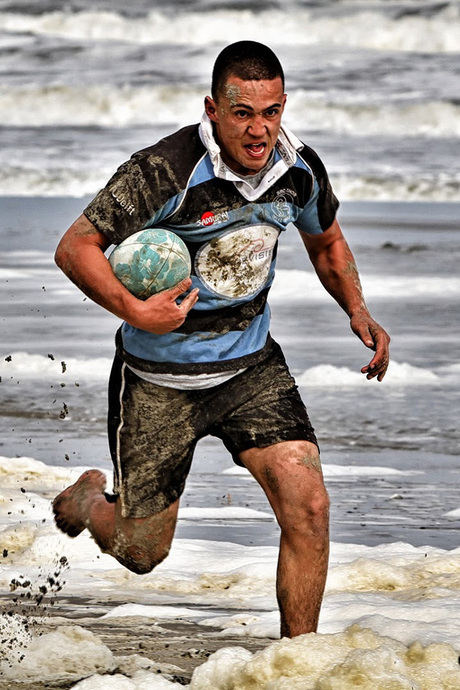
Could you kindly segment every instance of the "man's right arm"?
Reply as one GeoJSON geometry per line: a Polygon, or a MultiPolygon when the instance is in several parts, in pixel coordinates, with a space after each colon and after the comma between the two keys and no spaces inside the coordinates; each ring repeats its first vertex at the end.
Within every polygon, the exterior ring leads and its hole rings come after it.
{"type": "Polygon", "coordinates": [[[157,294],[144,301],[132,295],[115,276],[104,252],[111,245],[106,236],[98,231],[85,215],[81,215],[70,227],[61,240],[56,250],[55,259],[56,263],[72,282],[96,303],[133,326],[152,333],[161,334],[170,332],[182,325],[189,311],[198,300],[198,289],[193,290],[178,306],[176,299],[190,287],[192,281],[188,278],[183,280],[175,287],[157,294]]]}

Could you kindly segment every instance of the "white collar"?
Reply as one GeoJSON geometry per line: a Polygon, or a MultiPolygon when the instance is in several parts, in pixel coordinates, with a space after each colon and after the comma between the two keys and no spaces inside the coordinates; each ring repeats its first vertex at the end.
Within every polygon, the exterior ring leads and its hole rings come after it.
{"type": "Polygon", "coordinates": [[[204,111],[199,127],[200,137],[210,156],[215,176],[222,179],[232,181],[245,199],[253,202],[269,189],[275,182],[279,180],[296,161],[297,155],[297,150],[303,147],[302,142],[291,132],[286,127],[281,126],[276,146],[280,159],[271,166],[255,189],[246,181],[231,171],[222,161],[221,150],[214,137],[212,122],[204,111]]]}

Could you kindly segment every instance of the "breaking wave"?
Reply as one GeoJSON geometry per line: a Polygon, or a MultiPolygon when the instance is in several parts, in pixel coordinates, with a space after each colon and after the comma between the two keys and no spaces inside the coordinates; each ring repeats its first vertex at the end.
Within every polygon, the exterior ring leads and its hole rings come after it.
{"type": "MultiPolygon", "coordinates": [[[[361,278],[366,296],[374,300],[381,298],[386,300],[413,299],[457,299],[460,292],[460,277],[427,275],[402,276],[361,273],[361,278]]],[[[326,300],[330,298],[322,286],[316,274],[312,271],[277,269],[276,278],[270,294],[271,303],[277,300],[304,300],[307,295],[309,300],[326,300]]]]}
{"type": "MultiPolygon", "coordinates": [[[[336,175],[330,174],[335,191],[341,200],[402,201],[460,202],[460,176],[445,180],[442,176],[423,179],[419,176],[412,178],[391,177],[336,175]]],[[[82,197],[86,195],[93,195],[104,186],[115,169],[115,165],[105,165],[92,170],[89,163],[86,169],[74,170],[67,168],[48,168],[38,167],[34,168],[4,167],[0,172],[0,196],[59,196],[82,197]]]]}
{"type": "MultiPolygon", "coordinates": [[[[127,85],[119,87],[98,85],[77,87],[68,85],[0,87],[0,121],[3,127],[72,126],[123,127],[151,124],[160,125],[182,126],[198,120],[202,111],[203,89],[182,84],[138,87],[127,85]]],[[[331,130],[336,134],[444,137],[460,137],[460,105],[449,102],[403,102],[388,104],[364,104],[358,101],[334,103],[319,99],[303,89],[291,90],[285,114],[286,123],[297,131],[305,131],[305,113],[308,112],[308,130],[331,130]]]]}
{"type": "Polygon", "coordinates": [[[5,380],[9,378],[34,379],[42,379],[73,380],[77,377],[83,379],[92,381],[97,380],[105,381],[108,376],[112,362],[109,358],[90,358],[86,359],[68,358],[64,361],[54,357],[52,353],[45,355],[22,352],[13,352],[0,359],[0,376],[5,380]]]}
{"type": "MultiPolygon", "coordinates": [[[[338,367],[327,363],[310,368],[297,377],[297,382],[300,386],[317,387],[332,387],[368,385],[367,379],[361,374],[346,367],[338,367]]],[[[407,386],[440,385],[442,378],[432,370],[414,366],[407,363],[400,363],[392,361],[381,385],[390,386],[407,386]]]]}
{"type": "Polygon", "coordinates": [[[340,16],[315,17],[308,9],[291,11],[288,2],[283,10],[273,9],[256,12],[249,9],[240,10],[224,9],[204,12],[194,11],[174,15],[154,10],[143,17],[126,17],[114,11],[82,11],[74,13],[58,11],[37,15],[8,12],[0,13],[0,23],[4,31],[63,37],[88,41],[124,41],[139,44],[155,44],[159,43],[205,45],[211,43],[223,43],[231,40],[254,39],[254,25],[262,29],[265,42],[274,45],[305,45],[322,44],[383,50],[431,52],[459,52],[458,37],[459,9],[456,5],[441,6],[439,11],[426,14],[414,12],[400,15],[396,12],[383,14],[376,8],[340,16]]]}

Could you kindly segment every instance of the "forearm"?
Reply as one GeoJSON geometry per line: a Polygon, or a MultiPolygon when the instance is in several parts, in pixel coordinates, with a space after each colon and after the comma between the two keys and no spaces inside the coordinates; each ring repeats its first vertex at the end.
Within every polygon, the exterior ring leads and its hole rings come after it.
{"type": "Polygon", "coordinates": [[[325,232],[323,236],[308,237],[302,236],[305,245],[309,254],[310,259],[321,282],[326,289],[347,314],[350,318],[357,313],[368,313],[355,260],[351,251],[340,229],[339,225],[335,222],[331,228],[325,232]]]}
{"type": "Polygon", "coordinates": [[[62,239],[56,251],[55,258],[56,264],[79,289],[93,301],[123,320],[131,320],[136,307],[137,298],[131,295],[115,276],[107,259],[104,254],[104,247],[100,234],[92,232],[85,225],[84,221],[77,221],[62,239]]]}
{"type": "Polygon", "coordinates": [[[344,238],[329,247],[327,252],[321,253],[318,257],[314,257],[313,265],[323,286],[342,308],[350,318],[358,312],[368,312],[364,297],[358,270],[352,253],[344,238]]]}
{"type": "Polygon", "coordinates": [[[68,230],[59,243],[55,256],[56,263],[75,285],[81,289],[89,298],[113,314],[135,327],[158,335],[167,333],[179,327],[198,300],[198,289],[192,290],[179,304],[175,301],[191,287],[191,278],[184,279],[176,286],[153,295],[144,301],[131,294],[115,276],[104,252],[110,244],[103,234],[98,232],[92,223],[83,215],[68,230]]]}
{"type": "Polygon", "coordinates": [[[367,347],[375,350],[375,354],[370,363],[360,370],[370,379],[376,377],[379,381],[383,380],[388,364],[390,338],[383,328],[372,318],[366,305],[356,264],[352,253],[336,220],[331,227],[321,235],[309,236],[303,235],[303,240],[313,265],[323,285],[350,318],[350,325],[353,331],[367,347]]]}

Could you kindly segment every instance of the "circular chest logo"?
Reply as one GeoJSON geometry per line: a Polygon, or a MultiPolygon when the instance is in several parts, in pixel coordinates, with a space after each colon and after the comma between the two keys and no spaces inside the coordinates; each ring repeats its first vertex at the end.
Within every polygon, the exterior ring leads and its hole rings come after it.
{"type": "Polygon", "coordinates": [[[262,289],[268,280],[274,251],[279,233],[277,228],[267,225],[259,225],[245,227],[227,232],[207,243],[197,253],[195,261],[195,269],[197,274],[208,289],[215,294],[223,297],[237,299],[252,296],[262,289]]]}
{"type": "Polygon", "coordinates": [[[215,219],[214,213],[211,211],[209,211],[202,214],[201,219],[201,223],[203,227],[209,226],[213,224],[215,219]]]}
{"type": "Polygon", "coordinates": [[[292,207],[294,203],[295,193],[293,190],[288,189],[284,189],[279,191],[272,204],[272,210],[275,217],[280,221],[286,223],[292,219],[292,207]]]}

